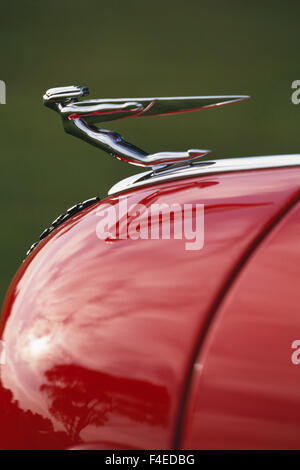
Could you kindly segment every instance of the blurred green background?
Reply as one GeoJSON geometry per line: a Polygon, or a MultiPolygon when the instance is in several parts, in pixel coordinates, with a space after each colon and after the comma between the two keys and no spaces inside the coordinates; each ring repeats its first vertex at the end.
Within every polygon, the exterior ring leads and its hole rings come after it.
{"type": "Polygon", "coordinates": [[[2,301],[5,292],[27,249],[56,216],[75,203],[96,195],[103,197],[115,182],[139,170],[108,156],[97,149],[64,133],[58,115],[43,107],[41,99],[46,88],[75,84],[88,85],[94,98],[213,94],[251,94],[252,100],[231,106],[178,116],[120,121],[106,127],[117,131],[130,141],[151,152],[192,148],[209,148],[213,150],[212,158],[228,156],[300,153],[300,107],[291,104],[291,81],[300,78],[299,39],[300,1],[201,1],[154,0],[150,2],[136,1],[54,0],[50,2],[28,0],[1,3],[0,33],[1,55],[0,78],[7,84],[7,105],[0,105],[1,167],[0,203],[2,228],[1,233],[0,296],[2,301]]]}

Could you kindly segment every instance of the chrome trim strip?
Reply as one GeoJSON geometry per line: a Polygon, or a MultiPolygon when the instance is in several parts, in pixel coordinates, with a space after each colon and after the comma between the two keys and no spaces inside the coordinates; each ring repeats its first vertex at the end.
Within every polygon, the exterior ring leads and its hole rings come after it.
{"type": "Polygon", "coordinates": [[[157,172],[150,171],[136,174],[125,179],[117,183],[109,190],[108,195],[116,194],[130,189],[183,178],[189,178],[194,176],[207,175],[219,173],[272,168],[296,166],[300,166],[300,154],[294,154],[292,155],[283,155],[250,157],[223,159],[212,161],[203,161],[192,164],[183,168],[168,170],[157,172]]]}

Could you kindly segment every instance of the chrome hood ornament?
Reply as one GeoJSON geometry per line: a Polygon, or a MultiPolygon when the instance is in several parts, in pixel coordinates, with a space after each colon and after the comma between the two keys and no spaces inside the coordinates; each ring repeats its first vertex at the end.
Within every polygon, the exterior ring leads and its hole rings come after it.
{"type": "Polygon", "coordinates": [[[112,121],[132,117],[161,116],[205,109],[241,101],[250,97],[248,96],[207,96],[143,98],[100,99],[79,101],[79,99],[89,94],[88,88],[79,86],[70,86],[66,87],[54,88],[48,90],[43,97],[44,105],[56,111],[61,115],[65,132],[80,138],[105,151],[117,158],[137,166],[152,167],[154,174],[158,171],[185,166],[189,164],[194,160],[208,154],[211,150],[195,149],[190,149],[185,152],[162,152],[150,154],[126,141],[116,132],[98,128],[97,124],[107,121],[112,121]]]}

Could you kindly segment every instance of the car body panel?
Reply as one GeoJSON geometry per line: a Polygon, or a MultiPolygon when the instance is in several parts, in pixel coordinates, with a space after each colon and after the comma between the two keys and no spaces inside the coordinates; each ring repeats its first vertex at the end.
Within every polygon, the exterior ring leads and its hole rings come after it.
{"type": "Polygon", "coordinates": [[[181,446],[188,449],[300,449],[300,365],[292,361],[293,350],[292,343],[300,338],[300,291],[299,287],[300,275],[300,203],[298,202],[282,219],[268,235],[253,254],[240,272],[238,277],[227,292],[225,298],[215,315],[214,320],[195,362],[191,389],[187,403],[181,446]]]}
{"type": "Polygon", "coordinates": [[[0,338],[5,346],[6,364],[1,366],[0,399],[0,448],[63,448],[109,442],[112,448],[168,449],[173,447],[187,378],[201,334],[218,299],[242,260],[261,235],[292,202],[299,191],[300,167],[209,175],[150,186],[107,198],[75,215],[52,232],[30,255],[18,271],[6,297],[1,320],[0,338]],[[148,206],[154,203],[204,204],[205,235],[204,246],[200,251],[185,251],[184,240],[98,240],[96,233],[99,211],[106,204],[118,205],[125,196],[129,204],[142,203],[148,206]]]}

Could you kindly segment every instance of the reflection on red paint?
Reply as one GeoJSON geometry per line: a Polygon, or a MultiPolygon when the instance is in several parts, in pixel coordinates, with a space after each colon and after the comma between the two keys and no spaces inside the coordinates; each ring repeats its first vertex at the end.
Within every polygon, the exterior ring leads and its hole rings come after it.
{"type": "Polygon", "coordinates": [[[187,374],[199,336],[210,314],[211,308],[235,267],[262,231],[295,195],[299,186],[299,168],[211,175],[150,186],[106,199],[72,217],[44,239],[23,264],[13,280],[5,301],[1,322],[0,339],[5,341],[7,361],[5,366],[0,366],[0,400],[4,418],[0,423],[0,448],[69,448],[100,443],[117,443],[118,448],[157,449],[172,449],[187,374]],[[130,205],[137,203],[200,203],[205,205],[205,238],[203,250],[187,251],[182,248],[183,240],[124,240],[117,243],[107,243],[96,237],[97,212],[103,203],[117,204],[126,196],[130,205]]]}

